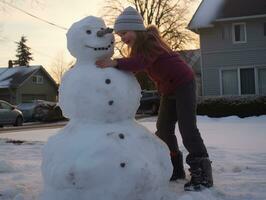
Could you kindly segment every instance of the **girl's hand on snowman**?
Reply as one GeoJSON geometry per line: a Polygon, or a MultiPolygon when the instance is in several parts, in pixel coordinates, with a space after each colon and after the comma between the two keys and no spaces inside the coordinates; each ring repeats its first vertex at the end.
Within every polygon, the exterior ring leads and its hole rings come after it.
{"type": "Polygon", "coordinates": [[[117,61],[115,60],[113,60],[109,58],[108,59],[104,59],[96,61],[96,63],[94,63],[98,66],[96,67],[103,68],[112,67],[116,67],[117,65],[117,61]]]}

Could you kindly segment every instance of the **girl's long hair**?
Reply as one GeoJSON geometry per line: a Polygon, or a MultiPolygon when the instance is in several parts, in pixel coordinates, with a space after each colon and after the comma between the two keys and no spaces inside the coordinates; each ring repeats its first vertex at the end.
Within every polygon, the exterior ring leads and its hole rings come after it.
{"type": "Polygon", "coordinates": [[[134,56],[139,54],[143,55],[145,60],[148,60],[153,59],[157,57],[161,54],[167,52],[167,53],[171,53],[172,51],[168,44],[166,43],[160,35],[159,31],[157,27],[152,25],[146,28],[146,31],[136,31],[136,39],[133,45],[129,50],[129,57],[134,56]]]}

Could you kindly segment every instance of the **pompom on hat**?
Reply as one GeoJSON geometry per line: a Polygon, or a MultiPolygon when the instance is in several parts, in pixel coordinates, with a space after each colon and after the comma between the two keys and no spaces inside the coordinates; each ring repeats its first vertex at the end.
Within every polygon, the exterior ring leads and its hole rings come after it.
{"type": "Polygon", "coordinates": [[[116,18],[114,26],[114,30],[116,33],[122,31],[145,31],[146,29],[144,25],[142,16],[137,12],[137,10],[130,6],[129,6],[116,18]]]}

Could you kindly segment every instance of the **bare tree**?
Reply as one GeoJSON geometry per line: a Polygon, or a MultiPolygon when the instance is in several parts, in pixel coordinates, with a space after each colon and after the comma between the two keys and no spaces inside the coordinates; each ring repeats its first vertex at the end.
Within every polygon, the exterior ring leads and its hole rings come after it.
{"type": "MultiPolygon", "coordinates": [[[[161,33],[161,35],[174,51],[197,46],[198,42],[197,38],[194,33],[186,29],[187,25],[192,14],[190,11],[191,6],[195,6],[195,4],[199,3],[199,0],[106,0],[105,5],[103,8],[103,17],[108,25],[113,25],[116,18],[124,9],[126,7],[130,5],[136,8],[136,9],[140,14],[143,18],[146,26],[152,24],[157,26],[161,33]]],[[[154,89],[155,87],[152,81],[148,78],[146,74],[142,72],[137,74],[136,76],[140,84],[142,89],[154,89]]],[[[125,46],[122,42],[118,40],[116,47],[116,54],[123,56],[125,56],[125,46]]]]}
{"type": "Polygon", "coordinates": [[[70,68],[74,65],[75,61],[74,60],[69,62],[67,62],[64,56],[64,54],[63,52],[59,52],[56,57],[52,62],[52,63],[49,67],[49,71],[56,82],[60,84],[63,76],[65,72],[69,70],[69,68],[70,68]]]}
{"type": "MultiPolygon", "coordinates": [[[[16,0],[0,0],[0,12],[3,11],[9,10],[8,9],[9,5],[14,5],[18,4],[18,1],[16,0]]],[[[19,2],[28,3],[32,6],[41,6],[41,4],[44,4],[44,0],[22,0],[19,2]]]]}
{"type": "MultiPolygon", "coordinates": [[[[191,15],[189,8],[199,1],[197,0],[125,0],[123,3],[122,0],[106,0],[106,4],[104,7],[103,16],[108,24],[113,24],[115,19],[123,10],[125,6],[132,5],[140,13],[143,18],[146,26],[152,24],[158,27],[164,40],[168,43],[173,50],[178,50],[183,49],[187,47],[189,43],[193,42],[197,42],[193,33],[186,29],[189,19],[191,15]]],[[[118,45],[118,50],[120,50],[120,53],[123,53],[121,46],[118,45]]]]}

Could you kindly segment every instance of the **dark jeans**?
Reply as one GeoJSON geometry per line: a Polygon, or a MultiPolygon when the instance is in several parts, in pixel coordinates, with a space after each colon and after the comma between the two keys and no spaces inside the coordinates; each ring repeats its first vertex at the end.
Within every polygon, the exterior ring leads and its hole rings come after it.
{"type": "Polygon", "coordinates": [[[168,146],[171,152],[177,152],[178,148],[178,144],[177,139],[175,135],[175,126],[177,121],[179,129],[184,145],[188,152],[187,161],[192,160],[198,157],[208,157],[207,149],[204,144],[199,131],[196,124],[196,85],[194,80],[181,87],[177,88],[175,94],[171,96],[162,96],[161,99],[159,113],[157,123],[157,130],[155,134],[165,142],[168,146]]]}

